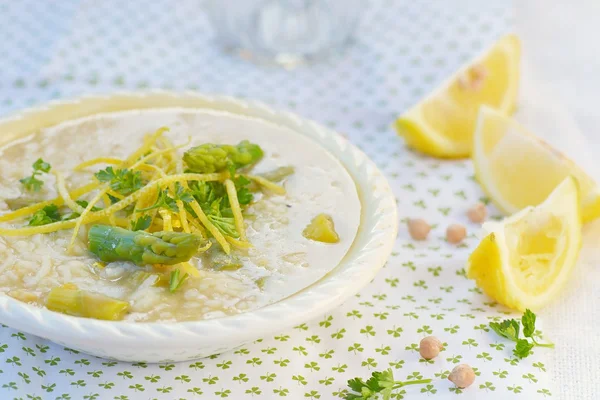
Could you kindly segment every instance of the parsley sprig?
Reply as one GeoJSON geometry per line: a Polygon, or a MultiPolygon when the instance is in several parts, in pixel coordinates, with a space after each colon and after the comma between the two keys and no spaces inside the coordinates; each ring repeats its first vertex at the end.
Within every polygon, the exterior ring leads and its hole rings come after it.
{"type": "MultiPolygon", "coordinates": [[[[35,212],[32,216],[29,221],[29,226],[38,226],[45,225],[56,222],[61,221],[65,221],[77,218],[81,215],[77,212],[71,212],[67,214],[61,214],[58,206],[54,204],[50,204],[35,212]]],[[[80,206],[84,208],[88,207],[88,202],[84,200],[76,200],[75,202],[80,206]]],[[[91,211],[98,211],[102,209],[95,206],[91,208],[91,211]]]]}
{"type": "Polygon", "coordinates": [[[127,196],[140,189],[144,186],[141,175],[141,172],[137,171],[133,171],[126,169],[114,169],[111,165],[105,169],[95,173],[95,176],[100,182],[109,183],[112,190],[124,196],[127,196]]]}
{"type": "Polygon", "coordinates": [[[531,311],[528,308],[523,315],[520,322],[515,319],[508,319],[501,322],[490,322],[489,327],[499,335],[516,343],[515,349],[513,350],[513,354],[520,359],[524,358],[531,354],[532,347],[541,347],[554,348],[554,344],[550,343],[538,343],[535,338],[535,329],[536,315],[531,311]],[[521,328],[521,324],[523,328],[522,331],[524,338],[520,338],[521,328]],[[530,342],[527,338],[532,340],[530,342]]]}
{"type": "Polygon", "coordinates": [[[54,204],[50,204],[35,212],[29,221],[29,226],[39,226],[48,224],[62,220],[61,219],[61,215],[58,207],[54,204]]]}
{"type": "Polygon", "coordinates": [[[179,183],[176,183],[176,187],[174,195],[170,195],[170,190],[167,188],[159,192],[157,199],[153,205],[148,207],[134,210],[137,212],[143,212],[148,211],[154,209],[158,209],[163,208],[175,212],[179,211],[176,202],[180,199],[184,204],[191,202],[193,198],[192,194],[184,189],[179,183]]]}
{"type": "MultiPolygon", "coordinates": [[[[193,197],[197,201],[209,220],[224,234],[235,238],[239,237],[235,224],[227,193],[223,184],[219,182],[213,182],[195,181],[190,183],[190,190],[193,197]]],[[[237,176],[234,180],[236,188],[238,200],[241,206],[249,205],[253,200],[253,195],[248,188],[250,180],[243,176],[237,176]]],[[[195,212],[191,209],[187,210],[195,216],[195,212]]]]}
{"type": "Polygon", "coordinates": [[[40,158],[32,164],[33,172],[31,176],[20,179],[21,184],[22,183],[26,190],[36,192],[40,190],[44,183],[36,177],[43,173],[48,173],[51,169],[51,165],[40,158]]]}
{"type": "Polygon", "coordinates": [[[393,391],[402,387],[409,385],[430,383],[432,379],[424,379],[405,381],[394,381],[393,372],[391,368],[386,370],[373,372],[371,377],[365,382],[360,378],[356,378],[348,380],[348,385],[354,393],[348,393],[345,398],[347,400],[363,400],[379,398],[383,400],[390,400],[393,391]],[[376,397],[379,393],[380,397],[376,397]]]}

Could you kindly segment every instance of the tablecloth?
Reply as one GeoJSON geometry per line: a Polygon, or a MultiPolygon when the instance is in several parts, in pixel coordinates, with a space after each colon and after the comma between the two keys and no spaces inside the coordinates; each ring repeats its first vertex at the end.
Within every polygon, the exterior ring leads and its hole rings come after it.
{"type": "MultiPolygon", "coordinates": [[[[431,377],[433,384],[401,389],[394,398],[535,399],[556,396],[548,365],[551,350],[536,350],[532,356],[520,361],[511,355],[512,344],[491,333],[487,324],[511,313],[488,299],[465,275],[464,262],[477,242],[478,227],[467,220],[465,211],[478,201],[489,202],[473,179],[473,170],[469,161],[440,161],[408,151],[390,126],[393,118],[436,86],[461,64],[512,28],[510,1],[409,1],[375,0],[365,3],[365,15],[354,45],[340,58],[290,71],[254,65],[223,53],[214,41],[200,1],[116,1],[69,0],[52,2],[27,1],[0,1],[0,114],[53,99],[90,93],[161,88],[225,94],[255,99],[305,115],[345,134],[377,163],[389,180],[397,197],[401,226],[395,249],[385,267],[369,285],[345,304],[318,319],[223,354],[193,362],[170,364],[123,363],[95,358],[4,326],[0,327],[0,398],[57,399],[181,399],[246,398],[332,399],[344,396],[347,379],[357,376],[366,378],[374,371],[392,367],[396,378],[431,377]],[[465,390],[457,389],[445,379],[451,369],[461,362],[476,367],[476,384],[465,390]],[[430,240],[423,243],[412,242],[404,226],[407,218],[423,217],[434,225],[430,240]],[[430,361],[421,360],[417,350],[420,339],[433,334],[446,343],[440,357],[430,361]],[[457,222],[467,226],[469,237],[458,247],[444,242],[446,225],[457,222]]],[[[501,216],[490,206],[492,219],[501,216]]]]}

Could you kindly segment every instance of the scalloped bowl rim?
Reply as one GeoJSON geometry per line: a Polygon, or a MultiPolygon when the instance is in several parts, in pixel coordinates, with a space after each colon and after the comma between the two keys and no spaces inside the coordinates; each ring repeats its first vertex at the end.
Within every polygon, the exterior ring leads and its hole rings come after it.
{"type": "MultiPolygon", "coordinates": [[[[324,277],[299,292],[279,301],[255,310],[215,319],[175,322],[155,322],[105,321],[69,316],[24,303],[5,295],[0,295],[0,321],[16,329],[67,345],[75,341],[74,347],[94,355],[94,350],[87,350],[82,341],[100,341],[108,346],[112,343],[139,348],[164,345],[171,348],[183,348],[198,341],[225,342],[236,343],[224,347],[233,348],[271,333],[275,333],[317,317],[337,306],[371,281],[390,255],[397,234],[398,224],[395,198],[385,177],[366,155],[339,134],[312,121],[288,112],[277,111],[260,102],[243,100],[227,96],[209,96],[190,91],[176,92],[154,90],[143,92],[120,92],[103,95],[89,95],[70,100],[56,100],[37,107],[28,108],[0,120],[0,131],[14,129],[12,137],[2,143],[7,143],[35,130],[28,121],[39,120],[38,129],[68,120],[99,113],[137,109],[182,107],[216,109],[263,119],[286,126],[314,140],[329,151],[344,165],[356,184],[361,203],[361,225],[352,246],[340,264],[324,277]],[[61,117],[54,115],[66,112],[70,115],[61,117]],[[115,111],[115,103],[120,104],[115,111]]],[[[100,356],[121,359],[118,354],[109,353],[100,356]]],[[[189,355],[177,359],[190,359],[189,355]]],[[[127,357],[128,362],[136,358],[127,357]]],[[[140,354],[140,360],[147,358],[140,354]]]]}

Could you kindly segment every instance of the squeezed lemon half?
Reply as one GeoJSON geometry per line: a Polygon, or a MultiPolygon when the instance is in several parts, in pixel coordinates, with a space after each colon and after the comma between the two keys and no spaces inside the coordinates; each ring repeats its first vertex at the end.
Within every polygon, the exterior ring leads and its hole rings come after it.
{"type": "Polygon", "coordinates": [[[540,204],[566,177],[573,176],[579,186],[583,222],[587,222],[600,216],[600,191],[594,180],[569,159],[546,143],[529,132],[514,120],[488,107],[481,107],[474,138],[473,159],[476,177],[484,190],[498,208],[507,214],[512,214],[528,206],[540,204]]]}
{"type": "Polygon", "coordinates": [[[566,282],[576,262],[581,245],[582,230],[579,195],[579,189],[575,179],[569,176],[557,187],[543,203],[536,207],[528,207],[501,222],[490,222],[483,225],[486,235],[471,255],[467,267],[467,277],[475,280],[477,284],[485,293],[498,302],[512,308],[523,311],[528,308],[535,310],[540,308],[555,298],[566,282]]]}
{"type": "Polygon", "coordinates": [[[462,68],[425,99],[411,108],[396,121],[396,128],[399,134],[404,137],[408,145],[424,153],[434,156],[451,158],[466,157],[471,154],[473,135],[479,107],[484,104],[508,114],[514,110],[519,78],[520,42],[516,35],[507,35],[502,38],[483,54],[462,68]]]}

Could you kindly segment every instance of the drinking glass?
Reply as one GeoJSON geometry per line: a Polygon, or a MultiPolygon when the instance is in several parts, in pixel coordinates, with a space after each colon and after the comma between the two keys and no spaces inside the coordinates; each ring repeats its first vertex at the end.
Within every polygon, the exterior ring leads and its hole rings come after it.
{"type": "Polygon", "coordinates": [[[209,0],[205,3],[208,17],[212,24],[218,41],[228,50],[255,61],[280,64],[286,67],[292,67],[299,64],[320,61],[342,52],[351,42],[352,37],[368,4],[367,0],[209,0]]]}

